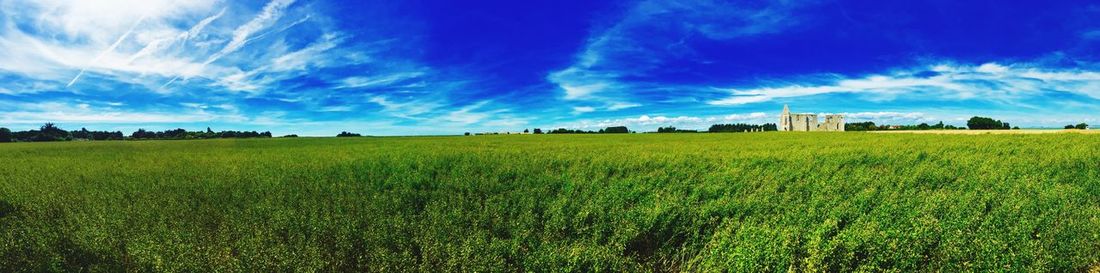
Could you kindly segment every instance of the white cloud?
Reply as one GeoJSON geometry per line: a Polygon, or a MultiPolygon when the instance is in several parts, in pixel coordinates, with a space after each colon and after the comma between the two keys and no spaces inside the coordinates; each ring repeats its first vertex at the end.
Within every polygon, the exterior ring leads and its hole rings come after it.
{"type": "Polygon", "coordinates": [[[616,103],[611,103],[608,107],[607,105],[607,110],[612,111],[614,111],[643,106],[640,104],[635,103],[619,102],[614,102],[616,103]]]}
{"type": "Polygon", "coordinates": [[[573,113],[576,114],[580,114],[592,112],[596,111],[597,110],[593,107],[587,106],[581,106],[577,107],[573,107],[573,113]]]}
{"type": "Polygon", "coordinates": [[[250,37],[257,32],[272,26],[282,17],[284,9],[294,3],[294,0],[273,0],[266,4],[260,12],[253,19],[237,28],[233,32],[232,39],[218,52],[210,56],[203,64],[209,64],[214,62],[226,55],[236,51],[242,47],[251,40],[250,37]]]}
{"type": "Polygon", "coordinates": [[[397,102],[385,96],[374,96],[368,99],[368,101],[383,106],[383,113],[392,116],[411,119],[422,119],[418,116],[434,111],[443,106],[440,104],[432,101],[416,100],[412,100],[401,102],[397,102]]]}
{"type": "Polygon", "coordinates": [[[357,76],[345,78],[338,82],[336,88],[367,88],[387,86],[403,81],[417,78],[423,76],[423,72],[416,71],[414,72],[403,72],[371,76],[357,76]]]}
{"type": "Polygon", "coordinates": [[[758,124],[767,123],[775,123],[768,114],[761,112],[755,112],[751,113],[722,115],[714,116],[677,116],[655,115],[643,115],[636,117],[619,118],[609,119],[585,119],[549,127],[550,128],[566,128],[592,130],[605,128],[612,126],[626,126],[632,129],[640,131],[655,129],[656,127],[667,126],[673,126],[684,129],[705,129],[711,125],[715,124],[736,123],[754,123],[758,124]]]}
{"type": "Polygon", "coordinates": [[[836,76],[832,83],[822,84],[794,84],[777,86],[730,90],[731,96],[726,98],[707,102],[713,105],[737,105],[769,101],[779,98],[788,98],[835,93],[848,93],[862,95],[865,99],[886,101],[909,96],[920,96],[924,99],[932,98],[942,100],[977,99],[991,100],[1021,106],[1028,106],[1025,98],[1044,94],[1049,91],[1069,92],[1100,99],[1100,73],[1088,70],[1072,69],[1040,68],[1023,64],[1008,66],[995,63],[989,63],[977,66],[941,64],[878,75],[872,75],[859,78],[848,78],[836,76]],[[933,71],[935,75],[922,75],[926,71],[933,71]]]}
{"type": "MultiPolygon", "coordinates": [[[[60,0],[13,0],[0,2],[0,10],[17,11],[0,18],[0,48],[0,71],[17,74],[29,81],[61,84],[63,90],[76,93],[103,84],[103,79],[121,84],[143,86],[153,92],[170,92],[167,87],[183,82],[209,88],[199,92],[225,90],[258,92],[270,88],[279,81],[303,74],[302,70],[334,64],[331,51],[344,40],[337,32],[330,31],[325,18],[312,12],[309,5],[292,6],[293,0],[272,0],[256,10],[249,10],[249,6],[216,0],[173,1],[169,0],[129,1],[115,0],[65,1],[60,0]],[[316,42],[300,48],[284,46],[288,33],[282,33],[299,24],[308,24],[318,30],[316,42]],[[96,83],[81,84],[90,72],[97,75],[96,83]],[[17,25],[35,25],[34,31],[27,31],[17,25]],[[201,79],[196,82],[187,82],[191,79],[201,79]],[[282,19],[295,17],[295,21],[282,19]]],[[[6,89],[29,94],[9,83],[0,83],[6,89]]],[[[313,36],[296,33],[295,39],[313,36]]]]}
{"type": "Polygon", "coordinates": [[[7,124],[39,124],[48,122],[94,124],[138,124],[161,123],[182,123],[218,121],[225,122],[244,122],[250,119],[234,111],[224,111],[212,112],[199,105],[187,105],[193,110],[172,112],[149,112],[124,110],[113,107],[98,107],[85,103],[45,102],[43,103],[3,103],[4,106],[20,110],[0,112],[0,123],[7,124]]]}
{"type": "Polygon", "coordinates": [[[557,85],[566,100],[610,103],[601,110],[613,111],[637,106],[633,103],[609,104],[615,101],[622,102],[629,100],[634,93],[647,88],[649,83],[633,80],[623,80],[624,77],[643,78],[652,71],[664,68],[667,60],[683,59],[696,53],[685,41],[683,37],[700,36],[715,40],[725,40],[774,33],[798,23],[798,17],[790,16],[792,10],[806,3],[794,1],[780,1],[757,5],[736,2],[647,0],[637,2],[627,10],[621,20],[603,29],[594,30],[585,47],[571,66],[548,74],[546,80],[557,85]],[[666,32],[672,32],[679,35],[670,35],[666,32]]]}

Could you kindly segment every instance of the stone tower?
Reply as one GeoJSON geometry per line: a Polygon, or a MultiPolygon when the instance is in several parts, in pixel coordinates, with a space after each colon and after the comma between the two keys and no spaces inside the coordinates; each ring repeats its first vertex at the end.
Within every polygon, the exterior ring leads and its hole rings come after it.
{"type": "Polygon", "coordinates": [[[781,113],[778,127],[778,131],[791,131],[792,122],[789,107],[785,104],[781,113]]]}

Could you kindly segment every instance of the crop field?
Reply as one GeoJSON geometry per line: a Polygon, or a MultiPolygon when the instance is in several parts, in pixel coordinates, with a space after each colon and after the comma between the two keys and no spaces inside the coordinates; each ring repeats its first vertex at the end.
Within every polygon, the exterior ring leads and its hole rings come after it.
{"type": "Polygon", "coordinates": [[[622,271],[837,272],[860,271],[929,272],[993,271],[1100,272],[1100,134],[959,135],[846,133],[804,133],[539,135],[448,137],[391,137],[41,143],[0,143],[0,271],[180,272],[443,271],[622,271]]]}

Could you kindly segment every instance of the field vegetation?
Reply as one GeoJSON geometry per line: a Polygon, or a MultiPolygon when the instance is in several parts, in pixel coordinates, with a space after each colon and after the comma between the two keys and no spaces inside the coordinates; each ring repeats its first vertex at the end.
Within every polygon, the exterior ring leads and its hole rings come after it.
{"type": "Polygon", "coordinates": [[[374,271],[624,271],[835,272],[864,271],[925,272],[1003,271],[1084,272],[1100,269],[1100,137],[1087,134],[975,135],[765,132],[734,134],[528,135],[449,137],[291,138],[0,144],[0,271],[164,271],[169,272],[374,271]]]}

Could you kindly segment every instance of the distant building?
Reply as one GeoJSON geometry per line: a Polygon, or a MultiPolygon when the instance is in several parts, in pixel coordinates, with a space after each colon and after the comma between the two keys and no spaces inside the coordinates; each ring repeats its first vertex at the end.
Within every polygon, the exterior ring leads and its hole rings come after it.
{"type": "Polygon", "coordinates": [[[816,114],[794,114],[790,113],[789,107],[785,104],[777,128],[780,131],[844,131],[844,119],[842,115],[826,115],[823,123],[818,124],[818,118],[816,114]]]}

